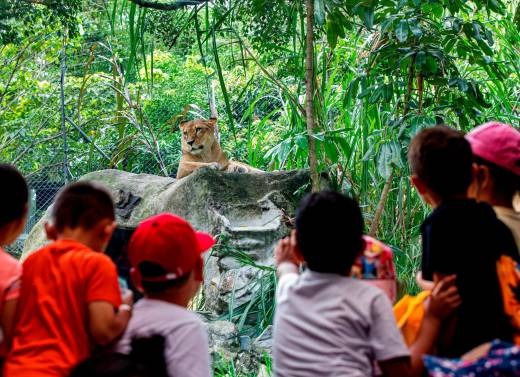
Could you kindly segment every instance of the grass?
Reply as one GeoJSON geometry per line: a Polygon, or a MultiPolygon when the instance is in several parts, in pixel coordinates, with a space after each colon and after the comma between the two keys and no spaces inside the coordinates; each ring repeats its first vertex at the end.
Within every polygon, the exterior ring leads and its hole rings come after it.
{"type": "Polygon", "coordinates": [[[272,360],[270,356],[265,353],[259,363],[259,369],[260,373],[256,372],[246,373],[241,373],[238,368],[235,361],[222,361],[218,362],[213,365],[213,377],[254,377],[258,376],[263,377],[268,377],[272,375],[272,360]]]}
{"type": "Polygon", "coordinates": [[[256,272],[256,276],[249,287],[249,290],[252,294],[251,299],[247,302],[234,308],[236,292],[234,288],[229,299],[229,310],[221,316],[221,319],[230,321],[236,324],[240,335],[247,336],[255,338],[261,335],[272,322],[274,314],[275,300],[276,279],[275,268],[259,264],[246,253],[230,245],[227,236],[221,235],[218,243],[215,247],[215,251],[221,257],[231,257],[238,261],[242,267],[248,266],[253,268],[256,272]]]}

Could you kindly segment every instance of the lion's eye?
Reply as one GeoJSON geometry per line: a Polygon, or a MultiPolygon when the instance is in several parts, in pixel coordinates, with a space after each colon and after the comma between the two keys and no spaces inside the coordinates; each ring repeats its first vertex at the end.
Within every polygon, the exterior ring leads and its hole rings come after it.
{"type": "Polygon", "coordinates": [[[201,128],[196,128],[196,131],[197,133],[201,131],[203,129],[201,128]]]}
{"type": "Polygon", "coordinates": [[[187,132],[185,132],[183,133],[185,137],[188,135],[187,132]]]}

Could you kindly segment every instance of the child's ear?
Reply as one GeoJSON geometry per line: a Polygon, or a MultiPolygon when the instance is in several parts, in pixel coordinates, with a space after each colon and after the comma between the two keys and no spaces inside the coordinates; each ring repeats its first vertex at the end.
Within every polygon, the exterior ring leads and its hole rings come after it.
{"type": "Polygon", "coordinates": [[[106,239],[110,239],[112,237],[113,233],[117,227],[117,223],[114,221],[112,221],[112,222],[104,226],[103,231],[104,235],[106,239]]]}
{"type": "Polygon", "coordinates": [[[479,165],[475,163],[474,163],[472,167],[473,171],[473,175],[474,181],[478,183],[479,188],[484,188],[490,185],[491,181],[491,176],[490,174],[489,167],[484,165],[479,165]]]}
{"type": "Polygon", "coordinates": [[[204,267],[204,262],[201,256],[197,262],[197,263],[194,270],[193,271],[195,280],[198,282],[203,283],[204,281],[203,273],[204,267]]]}
{"type": "Polygon", "coordinates": [[[136,268],[131,268],[130,271],[130,276],[134,285],[139,291],[139,292],[143,293],[144,291],[142,287],[141,282],[140,275],[136,268]]]}
{"type": "Polygon", "coordinates": [[[44,226],[47,239],[53,241],[55,241],[58,237],[58,233],[55,226],[52,224],[48,222],[45,222],[44,226]]]}
{"type": "Polygon", "coordinates": [[[412,175],[410,178],[412,185],[416,188],[419,193],[419,194],[424,195],[428,190],[426,184],[416,175],[412,175]]]}

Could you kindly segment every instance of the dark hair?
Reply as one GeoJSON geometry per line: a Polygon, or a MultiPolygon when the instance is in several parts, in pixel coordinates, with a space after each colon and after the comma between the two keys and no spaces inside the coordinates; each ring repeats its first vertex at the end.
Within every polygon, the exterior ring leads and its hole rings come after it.
{"type": "Polygon", "coordinates": [[[414,137],[410,145],[408,155],[411,168],[412,174],[417,175],[435,194],[439,195],[442,200],[448,199],[453,196],[466,194],[472,179],[472,151],[470,145],[462,133],[446,126],[438,126],[422,130],[414,137]]]}
{"type": "Polygon", "coordinates": [[[363,234],[363,220],[360,208],[355,200],[335,192],[326,191],[318,193],[312,193],[305,197],[300,204],[296,217],[297,238],[300,249],[309,269],[318,272],[327,273],[348,274],[355,260],[364,247],[363,234]]]}
{"type": "Polygon", "coordinates": [[[479,165],[484,165],[488,167],[491,176],[494,182],[493,187],[493,196],[503,201],[512,203],[515,195],[520,189],[520,176],[491,162],[474,155],[474,162],[479,165]]]}
{"type": "Polygon", "coordinates": [[[132,340],[131,349],[131,353],[128,355],[117,353],[112,353],[97,355],[77,365],[73,370],[69,377],[168,377],[167,370],[164,354],[164,349],[165,341],[163,336],[156,335],[149,338],[138,338],[132,340]]]}
{"type": "Polygon", "coordinates": [[[103,220],[107,219],[111,220],[115,219],[114,206],[111,196],[105,189],[95,184],[88,182],[78,182],[69,185],[59,192],[52,208],[51,216],[55,227],[60,231],[66,227],[73,228],[82,227],[86,229],[90,229],[103,220]]]}
{"type": "Polygon", "coordinates": [[[0,228],[12,222],[21,218],[25,213],[27,207],[29,195],[28,194],[28,188],[25,180],[21,173],[13,166],[5,164],[0,164],[0,196],[4,199],[1,206],[0,217],[0,228]]]}
{"type": "MultiPolygon", "coordinates": [[[[176,287],[180,287],[184,285],[187,281],[191,273],[187,273],[182,276],[174,280],[163,281],[159,282],[152,282],[142,281],[141,283],[142,287],[146,293],[151,293],[151,294],[164,292],[168,289],[176,287]]],[[[149,261],[144,261],[146,262],[142,262],[138,265],[138,269],[142,277],[154,278],[166,275],[168,272],[164,268],[157,264],[149,261]]]]}
{"type": "Polygon", "coordinates": [[[136,338],[132,339],[130,357],[135,364],[144,366],[150,374],[148,375],[155,377],[168,377],[166,360],[164,356],[165,352],[165,340],[163,336],[159,335],[155,335],[145,338],[136,338]]]}

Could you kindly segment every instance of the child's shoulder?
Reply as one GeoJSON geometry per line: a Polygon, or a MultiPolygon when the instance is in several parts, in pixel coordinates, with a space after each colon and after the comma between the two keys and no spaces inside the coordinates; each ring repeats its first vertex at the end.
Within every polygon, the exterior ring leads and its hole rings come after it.
{"type": "Polygon", "coordinates": [[[160,326],[175,327],[183,327],[187,326],[204,328],[204,323],[196,313],[188,309],[181,306],[169,303],[165,301],[147,298],[143,298],[135,304],[134,308],[132,321],[142,321],[147,324],[154,323],[160,326]]]}
{"type": "Polygon", "coordinates": [[[0,249],[0,265],[3,266],[15,267],[20,265],[19,261],[7,252],[1,248],[0,249]]]}
{"type": "Polygon", "coordinates": [[[5,251],[0,247],[0,276],[4,279],[10,279],[14,276],[19,276],[21,273],[21,265],[18,260],[5,251]]]}
{"type": "Polygon", "coordinates": [[[33,253],[23,262],[24,266],[52,263],[52,261],[59,261],[60,264],[82,264],[88,269],[90,265],[97,266],[101,264],[113,264],[110,258],[102,252],[97,252],[91,249],[87,246],[75,241],[64,240],[60,241],[56,241],[44,246],[33,253]]]}
{"type": "Polygon", "coordinates": [[[374,301],[378,301],[382,298],[386,300],[389,300],[384,291],[365,280],[347,277],[342,279],[343,284],[338,285],[338,297],[341,297],[341,300],[359,305],[364,305],[371,306],[374,301]]]}

